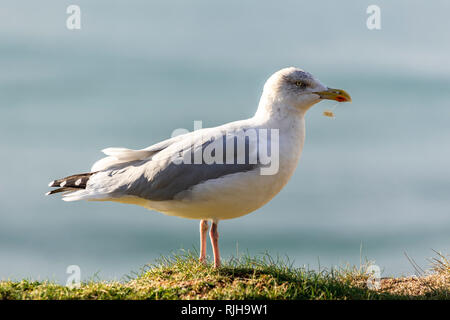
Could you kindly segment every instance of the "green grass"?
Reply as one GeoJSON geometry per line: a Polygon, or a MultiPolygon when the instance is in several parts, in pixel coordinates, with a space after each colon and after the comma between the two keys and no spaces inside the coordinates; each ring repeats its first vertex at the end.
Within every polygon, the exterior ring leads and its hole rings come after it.
{"type": "Polygon", "coordinates": [[[166,258],[161,258],[159,262],[127,277],[127,280],[118,282],[90,281],[81,284],[80,288],[73,289],[47,281],[0,281],[0,299],[172,299],[315,299],[319,300],[350,299],[449,299],[450,269],[447,260],[439,259],[440,263],[433,274],[433,281],[428,281],[425,277],[419,281],[406,278],[382,280],[382,289],[376,291],[370,290],[366,287],[367,276],[364,272],[365,267],[348,267],[330,270],[313,271],[305,268],[295,268],[286,260],[274,259],[267,255],[257,257],[243,256],[238,259],[233,258],[226,262],[222,268],[218,269],[199,263],[193,253],[186,252],[166,258]],[[407,286],[408,291],[401,286],[393,286],[398,279],[402,285],[414,285],[414,290],[407,286]],[[387,285],[383,290],[383,280],[387,285]],[[416,287],[418,282],[420,290],[416,287]]]}

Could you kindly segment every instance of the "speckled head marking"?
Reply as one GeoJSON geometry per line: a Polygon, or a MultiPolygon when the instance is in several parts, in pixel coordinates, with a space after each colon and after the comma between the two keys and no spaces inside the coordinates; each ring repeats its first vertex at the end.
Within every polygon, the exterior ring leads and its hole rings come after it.
{"type": "MultiPolygon", "coordinates": [[[[294,70],[281,75],[281,80],[282,85],[286,86],[292,90],[300,92],[301,91],[314,86],[316,81],[313,76],[309,73],[300,69],[294,69],[294,70]]],[[[292,68],[287,68],[290,69],[292,68]]]]}

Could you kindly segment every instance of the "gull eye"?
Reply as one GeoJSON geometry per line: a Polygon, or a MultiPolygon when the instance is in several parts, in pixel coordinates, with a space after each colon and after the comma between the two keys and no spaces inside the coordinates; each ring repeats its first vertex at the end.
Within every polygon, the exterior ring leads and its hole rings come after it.
{"type": "Polygon", "coordinates": [[[295,84],[296,86],[302,89],[304,89],[308,86],[303,82],[299,81],[296,81],[295,84]]]}

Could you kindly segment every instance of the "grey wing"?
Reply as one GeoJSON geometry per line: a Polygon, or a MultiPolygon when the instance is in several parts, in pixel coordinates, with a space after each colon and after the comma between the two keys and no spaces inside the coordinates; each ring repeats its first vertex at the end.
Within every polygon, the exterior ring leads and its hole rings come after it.
{"type": "Polygon", "coordinates": [[[222,177],[227,175],[256,169],[260,166],[255,138],[249,137],[244,137],[244,141],[239,148],[236,135],[222,134],[210,138],[196,146],[185,147],[173,150],[164,155],[169,158],[164,159],[140,160],[132,162],[125,168],[110,171],[109,175],[117,181],[121,181],[111,192],[112,197],[134,196],[154,201],[161,201],[174,199],[177,194],[205,181],[222,177]],[[200,151],[203,156],[196,162],[196,156],[200,151]],[[208,154],[213,159],[208,159],[208,154]]]}

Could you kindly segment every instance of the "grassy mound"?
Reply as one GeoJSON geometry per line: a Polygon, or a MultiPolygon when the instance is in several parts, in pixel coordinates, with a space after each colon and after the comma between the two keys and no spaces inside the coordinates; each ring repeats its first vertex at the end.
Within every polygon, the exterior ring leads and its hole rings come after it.
{"type": "Polygon", "coordinates": [[[200,264],[191,252],[162,259],[155,265],[145,267],[142,271],[131,276],[125,282],[102,282],[90,281],[81,284],[80,288],[71,288],[46,281],[41,282],[23,280],[19,282],[7,281],[0,282],[0,299],[173,299],[316,299],[320,300],[341,299],[450,299],[450,263],[443,255],[435,261],[433,272],[423,276],[391,279],[382,279],[380,289],[370,290],[367,286],[368,275],[364,273],[365,268],[349,267],[331,270],[313,271],[302,268],[295,268],[285,261],[275,260],[267,255],[255,258],[246,256],[226,262],[224,266],[217,270],[208,265],[200,264]]]}

